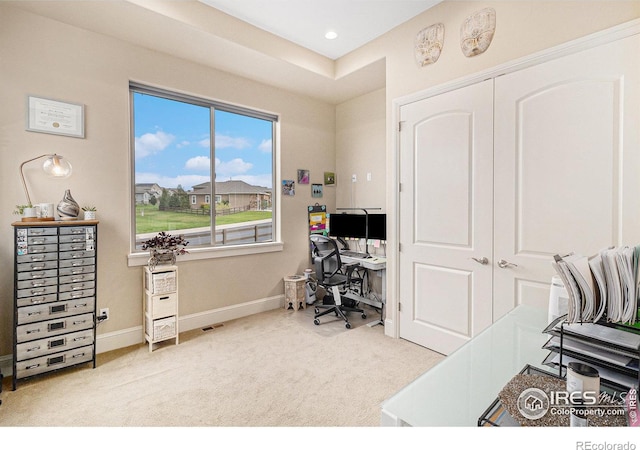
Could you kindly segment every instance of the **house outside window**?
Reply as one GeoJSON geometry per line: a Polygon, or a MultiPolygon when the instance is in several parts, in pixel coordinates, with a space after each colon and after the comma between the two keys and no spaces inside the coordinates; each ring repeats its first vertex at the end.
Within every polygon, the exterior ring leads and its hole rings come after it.
{"type": "Polygon", "coordinates": [[[189,248],[212,248],[230,246],[244,246],[275,241],[275,208],[272,189],[275,185],[274,154],[277,119],[275,115],[132,83],[130,87],[132,117],[133,181],[135,194],[132,199],[132,209],[135,218],[132,233],[132,252],[141,252],[141,243],[163,230],[173,235],[182,234],[189,243],[189,248]],[[211,204],[212,195],[216,200],[215,206],[211,204]]]}

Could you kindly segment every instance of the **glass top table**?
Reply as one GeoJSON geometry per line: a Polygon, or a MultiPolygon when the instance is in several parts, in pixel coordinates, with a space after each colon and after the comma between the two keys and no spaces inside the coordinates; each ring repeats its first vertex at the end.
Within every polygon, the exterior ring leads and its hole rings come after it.
{"type": "Polygon", "coordinates": [[[381,426],[477,426],[478,420],[508,382],[527,365],[542,367],[542,362],[549,352],[541,348],[550,337],[543,332],[548,320],[548,311],[542,308],[525,305],[520,305],[387,400],[382,405],[381,426]]]}

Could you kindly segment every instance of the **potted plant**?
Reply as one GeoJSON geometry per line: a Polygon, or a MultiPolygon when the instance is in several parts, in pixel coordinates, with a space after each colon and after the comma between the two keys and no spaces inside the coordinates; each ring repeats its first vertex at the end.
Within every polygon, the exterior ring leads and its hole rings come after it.
{"type": "Polygon", "coordinates": [[[97,208],[93,206],[83,206],[82,209],[84,212],[84,219],[87,220],[95,220],[96,218],[96,214],[97,208]]]}
{"type": "Polygon", "coordinates": [[[176,258],[178,255],[182,255],[189,252],[184,248],[189,244],[182,235],[174,236],[163,231],[158,233],[156,236],[142,243],[142,250],[149,250],[150,256],[148,263],[151,270],[153,270],[157,264],[175,264],[176,258]]]}
{"type": "Polygon", "coordinates": [[[36,218],[37,216],[36,209],[30,204],[25,204],[23,205],[16,205],[16,209],[14,210],[13,214],[20,215],[24,218],[36,218]]]}

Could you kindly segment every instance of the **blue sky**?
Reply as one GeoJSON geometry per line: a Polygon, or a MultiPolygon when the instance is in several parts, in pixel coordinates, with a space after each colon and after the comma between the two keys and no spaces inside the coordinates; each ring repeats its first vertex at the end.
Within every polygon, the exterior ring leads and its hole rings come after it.
{"type": "MultiPolygon", "coordinates": [[[[135,183],[155,182],[164,187],[176,187],[180,184],[186,190],[197,184],[210,180],[210,112],[208,108],[160,98],[144,94],[134,93],[135,124],[135,183]]],[[[216,110],[215,115],[216,173],[217,181],[242,180],[250,184],[272,188],[272,122],[216,110]]]]}

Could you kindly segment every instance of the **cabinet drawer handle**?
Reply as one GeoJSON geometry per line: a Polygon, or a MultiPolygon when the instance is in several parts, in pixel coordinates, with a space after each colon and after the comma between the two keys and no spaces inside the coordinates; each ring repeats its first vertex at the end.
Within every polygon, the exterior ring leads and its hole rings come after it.
{"type": "Polygon", "coordinates": [[[84,252],[79,252],[81,253],[72,253],[71,256],[73,258],[77,258],[82,257],[84,256],[84,252]]]}
{"type": "Polygon", "coordinates": [[[84,238],[72,237],[71,242],[83,242],[84,240],[84,238]]]}
{"type": "Polygon", "coordinates": [[[74,266],[74,267],[83,265],[84,261],[85,260],[77,260],[72,262],[72,266],[74,266]]]}
{"type": "Polygon", "coordinates": [[[159,300],[166,300],[170,298],[169,296],[163,296],[165,297],[160,297],[159,300]]]}
{"type": "Polygon", "coordinates": [[[36,255],[32,256],[31,257],[30,259],[35,262],[39,262],[44,261],[44,256],[34,256],[36,255]]]}
{"type": "Polygon", "coordinates": [[[32,229],[30,234],[33,235],[42,235],[44,232],[40,230],[34,230],[32,229]]]}
{"type": "Polygon", "coordinates": [[[77,337],[72,340],[75,342],[80,341],[88,339],[88,337],[86,336],[80,336],[82,337],[77,337]]]}
{"type": "Polygon", "coordinates": [[[74,320],[73,325],[79,325],[83,324],[87,322],[87,320],[83,320],[79,321],[75,321],[74,320]]]}
{"type": "Polygon", "coordinates": [[[40,364],[35,364],[33,365],[28,366],[27,365],[26,370],[34,369],[40,366],[40,364]]]}
{"type": "Polygon", "coordinates": [[[30,253],[44,253],[45,251],[45,249],[43,248],[31,248],[30,251],[30,253]]]}
{"type": "Polygon", "coordinates": [[[71,245],[71,249],[74,250],[82,250],[84,249],[84,245],[71,245]]]}
{"type": "Polygon", "coordinates": [[[65,355],[60,355],[62,356],[59,356],[48,358],[47,363],[48,367],[49,366],[56,364],[60,364],[65,362],[65,355]]]}
{"type": "Polygon", "coordinates": [[[40,295],[45,293],[45,290],[33,290],[33,289],[30,291],[32,295],[40,295]]]}
{"type": "Polygon", "coordinates": [[[42,313],[39,311],[34,311],[36,312],[31,312],[26,315],[28,316],[32,316],[39,315],[42,313]]]}
{"type": "Polygon", "coordinates": [[[34,329],[32,330],[27,330],[26,333],[27,334],[39,333],[42,330],[38,329],[34,329]]]}
{"type": "Polygon", "coordinates": [[[46,264],[38,265],[36,265],[32,264],[31,267],[32,269],[37,270],[44,269],[46,266],[46,264]]]}
{"type": "Polygon", "coordinates": [[[71,274],[74,275],[79,274],[84,272],[84,268],[82,266],[81,268],[75,269],[71,271],[71,274]]]}
{"type": "Polygon", "coordinates": [[[28,352],[40,350],[41,347],[39,346],[35,346],[37,347],[28,348],[27,351],[28,352]]]}
{"type": "Polygon", "coordinates": [[[66,303],[62,303],[64,304],[57,305],[55,304],[49,308],[49,313],[52,314],[62,313],[67,312],[68,308],[68,304],[66,303]]]}
{"type": "Polygon", "coordinates": [[[45,276],[45,272],[34,272],[32,273],[31,274],[31,278],[34,279],[43,278],[45,276]]]}
{"type": "Polygon", "coordinates": [[[30,300],[32,304],[37,304],[44,303],[46,301],[46,297],[42,296],[44,297],[40,297],[39,299],[33,298],[30,300]]]}
{"type": "Polygon", "coordinates": [[[41,281],[40,282],[32,281],[31,283],[32,287],[41,287],[45,285],[45,283],[41,281]]]}
{"type": "Polygon", "coordinates": [[[80,304],[74,305],[74,308],[84,308],[88,306],[88,304],[86,303],[82,304],[80,304]]]}
{"type": "Polygon", "coordinates": [[[84,282],[83,284],[73,286],[70,288],[74,291],[80,290],[84,288],[85,286],[84,282]]]}
{"type": "Polygon", "coordinates": [[[80,298],[84,296],[84,291],[76,291],[71,294],[71,298],[80,298]]]}
{"type": "Polygon", "coordinates": [[[84,233],[84,229],[72,229],[71,232],[71,234],[76,234],[74,235],[82,234],[84,233]]]}
{"type": "Polygon", "coordinates": [[[80,277],[75,277],[71,279],[71,281],[72,283],[77,282],[83,281],[85,278],[85,276],[78,276],[80,277]]]}
{"type": "Polygon", "coordinates": [[[84,357],[85,355],[84,351],[83,353],[73,355],[72,358],[77,358],[84,357]]]}
{"type": "Polygon", "coordinates": [[[44,239],[33,239],[32,242],[32,244],[43,244],[47,241],[44,239]]]}

